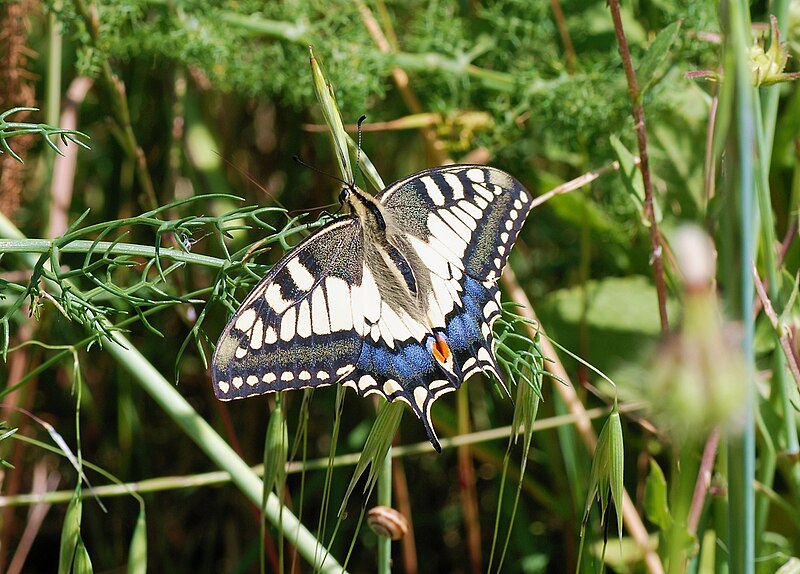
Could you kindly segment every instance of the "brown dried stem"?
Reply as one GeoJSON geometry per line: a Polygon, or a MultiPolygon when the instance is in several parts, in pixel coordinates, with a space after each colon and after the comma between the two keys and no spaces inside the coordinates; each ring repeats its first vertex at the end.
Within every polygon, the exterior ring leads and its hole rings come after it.
{"type": "Polygon", "coordinates": [[[658,302],[662,333],[667,334],[669,329],[666,300],[666,288],[662,255],[662,240],[655,216],[653,193],[649,167],[644,108],[630,53],[621,19],[619,0],[609,0],[609,5],[611,12],[620,53],[628,84],[636,130],[640,161],[640,168],[642,175],[645,195],[644,208],[644,215],[649,223],[651,246],[651,255],[658,302]]]}
{"type": "Polygon", "coordinates": [[[753,265],[753,272],[756,291],[761,302],[764,310],[778,336],[780,345],[786,359],[786,363],[799,389],[800,387],[800,361],[797,356],[793,342],[790,338],[789,333],[782,328],[777,314],[766,292],[764,284],[758,274],[757,269],[753,265]]]}
{"type": "Polygon", "coordinates": [[[570,75],[574,75],[576,70],[576,54],[571,39],[563,11],[558,0],[551,0],[551,6],[554,18],[563,46],[566,59],[567,70],[570,75]]]}

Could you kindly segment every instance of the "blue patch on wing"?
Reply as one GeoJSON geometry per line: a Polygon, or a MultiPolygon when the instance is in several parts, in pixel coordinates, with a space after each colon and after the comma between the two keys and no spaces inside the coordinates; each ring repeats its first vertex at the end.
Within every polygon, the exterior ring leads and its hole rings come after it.
{"type": "Polygon", "coordinates": [[[416,341],[401,343],[393,350],[381,343],[365,339],[357,365],[357,371],[372,374],[381,384],[389,379],[394,379],[409,391],[425,381],[430,380],[430,375],[435,370],[433,357],[423,344],[416,341]]]}

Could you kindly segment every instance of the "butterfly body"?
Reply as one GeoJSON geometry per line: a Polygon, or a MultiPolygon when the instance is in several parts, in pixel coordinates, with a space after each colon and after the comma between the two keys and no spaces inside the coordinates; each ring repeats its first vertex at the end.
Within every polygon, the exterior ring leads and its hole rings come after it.
{"type": "Polygon", "coordinates": [[[211,367],[216,397],[225,400],[293,388],[346,384],[363,396],[375,393],[408,403],[421,419],[434,448],[440,449],[430,418],[431,405],[440,395],[456,390],[466,378],[481,370],[499,374],[492,347],[491,323],[499,316],[499,293],[496,284],[514,240],[531,206],[529,193],[509,175],[490,167],[457,165],[423,171],[396,182],[374,197],[352,185],[344,186],[340,199],[351,211],[315,232],[279,261],[247,297],[220,337],[211,367]]]}

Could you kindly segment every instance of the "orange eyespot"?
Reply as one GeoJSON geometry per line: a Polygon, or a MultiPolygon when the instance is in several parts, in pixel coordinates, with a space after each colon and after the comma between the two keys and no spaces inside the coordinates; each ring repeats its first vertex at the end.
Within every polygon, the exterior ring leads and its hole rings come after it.
{"type": "Polygon", "coordinates": [[[449,360],[451,353],[448,345],[445,336],[440,333],[435,333],[435,340],[432,344],[431,350],[434,357],[438,362],[444,364],[449,360]]]}

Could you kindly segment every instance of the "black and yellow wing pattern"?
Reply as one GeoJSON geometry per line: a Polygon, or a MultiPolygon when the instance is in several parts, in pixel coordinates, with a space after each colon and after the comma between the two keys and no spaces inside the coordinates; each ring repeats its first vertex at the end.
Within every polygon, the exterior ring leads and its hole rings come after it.
{"type": "Polygon", "coordinates": [[[422,421],[433,447],[441,450],[429,415],[435,399],[457,389],[468,377],[481,370],[500,376],[494,356],[491,325],[500,313],[499,291],[496,284],[531,205],[531,195],[509,174],[487,166],[455,165],[421,171],[391,185],[373,198],[354,186],[345,186],[340,200],[351,208],[351,214],[339,218],[312,234],[281,259],[251,292],[221,334],[212,363],[213,386],[218,399],[226,400],[293,388],[341,384],[354,388],[359,395],[378,394],[388,399],[406,401],[422,421]]]}

